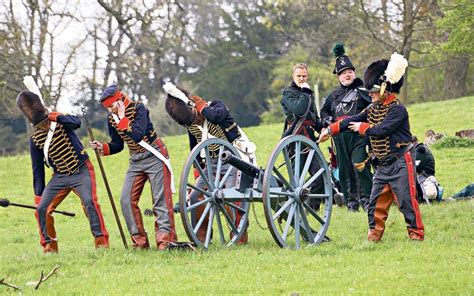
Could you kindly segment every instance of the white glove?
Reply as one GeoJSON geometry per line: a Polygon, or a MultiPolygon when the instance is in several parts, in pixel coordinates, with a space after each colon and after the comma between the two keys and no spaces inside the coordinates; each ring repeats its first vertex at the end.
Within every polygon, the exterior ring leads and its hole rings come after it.
{"type": "Polygon", "coordinates": [[[163,85],[163,89],[164,89],[166,93],[170,94],[170,95],[179,99],[186,103],[186,104],[191,105],[192,103],[187,96],[172,83],[171,82],[167,82],[163,85]]]}

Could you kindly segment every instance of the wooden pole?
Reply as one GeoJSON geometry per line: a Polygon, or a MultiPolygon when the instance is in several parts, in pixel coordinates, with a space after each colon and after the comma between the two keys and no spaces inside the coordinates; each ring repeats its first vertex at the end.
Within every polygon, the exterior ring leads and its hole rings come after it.
{"type": "MultiPolygon", "coordinates": [[[[112,194],[101,159],[99,152],[96,150],[94,150],[100,169],[105,185],[112,208],[119,230],[122,240],[123,244],[126,249],[128,249],[127,241],[126,240],[120,220],[118,214],[114,201],[112,194]]],[[[88,131],[91,141],[95,141],[95,137],[94,136],[87,117],[86,108],[82,106],[82,111],[88,131]]]]}

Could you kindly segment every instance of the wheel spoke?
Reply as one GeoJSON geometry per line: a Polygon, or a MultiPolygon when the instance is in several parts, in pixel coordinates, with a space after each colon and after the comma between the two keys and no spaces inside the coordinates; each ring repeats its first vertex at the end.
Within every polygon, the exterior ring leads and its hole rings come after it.
{"type": "Polygon", "coordinates": [[[303,168],[303,170],[299,179],[298,185],[302,185],[305,179],[305,177],[308,171],[312,161],[315,151],[316,150],[311,149],[306,160],[305,164],[303,168]]]}
{"type": "MultiPolygon", "coordinates": [[[[211,159],[209,151],[209,146],[207,146],[204,148],[205,152],[206,166],[209,179],[209,183],[213,184],[214,182],[213,178],[212,169],[211,159]]],[[[215,187],[211,188],[214,189],[214,188],[215,187]]]]}
{"type": "Polygon", "coordinates": [[[286,240],[286,238],[291,224],[294,214],[296,206],[296,204],[292,204],[289,213],[288,218],[286,222],[285,229],[282,235],[283,240],[287,241],[286,240]]]}
{"type": "Polygon", "coordinates": [[[225,183],[225,182],[229,176],[233,168],[232,166],[229,166],[225,174],[218,185],[218,189],[222,189],[225,183]]]}
{"type": "Polygon", "coordinates": [[[221,146],[219,147],[218,156],[217,168],[216,170],[215,181],[214,183],[216,188],[218,186],[221,174],[222,161],[222,157],[221,155],[223,151],[224,147],[225,146],[221,146]]]}
{"type": "Polygon", "coordinates": [[[238,234],[238,231],[236,226],[233,221],[233,220],[229,215],[225,208],[220,204],[217,205],[220,207],[221,211],[226,219],[229,225],[232,229],[232,231],[236,234],[238,234]]]}
{"type": "Polygon", "coordinates": [[[214,185],[213,183],[211,187],[211,184],[206,176],[206,175],[200,165],[196,158],[194,164],[197,169],[199,173],[199,175],[205,183],[208,189],[213,190],[214,190],[214,185]]]}
{"type": "Polygon", "coordinates": [[[210,207],[211,209],[211,205],[212,204],[208,203],[205,208],[205,209],[202,214],[198,222],[194,228],[193,231],[195,235],[200,228],[205,219],[206,216],[209,211],[210,207]]]}
{"type": "Polygon", "coordinates": [[[303,188],[306,188],[311,184],[320,176],[321,176],[324,171],[323,167],[322,169],[321,167],[317,172],[302,185],[303,188]]]}
{"type": "Polygon", "coordinates": [[[303,228],[304,228],[309,242],[312,243],[314,243],[314,237],[313,232],[310,226],[303,207],[299,207],[300,213],[302,220],[303,224],[303,228]]]}
{"type": "Polygon", "coordinates": [[[225,238],[222,225],[221,218],[219,213],[220,209],[218,207],[218,210],[216,214],[216,219],[219,233],[220,239],[221,244],[225,244],[225,238]]]}
{"type": "Polygon", "coordinates": [[[211,197],[211,193],[207,191],[192,184],[188,183],[187,182],[187,186],[209,197],[211,197]]]}
{"type": "Polygon", "coordinates": [[[273,171],[277,176],[278,178],[286,187],[288,189],[291,191],[294,191],[293,187],[292,187],[284,177],[278,170],[277,168],[273,167],[273,171]]]}
{"type": "Polygon", "coordinates": [[[288,171],[289,178],[291,182],[290,184],[293,186],[294,186],[294,179],[293,170],[290,158],[287,150],[286,147],[282,150],[282,152],[284,156],[285,162],[287,169],[287,173],[288,171]]]}
{"type": "Polygon", "coordinates": [[[205,242],[205,248],[208,248],[211,238],[212,230],[213,221],[214,217],[214,207],[211,207],[210,210],[209,220],[208,222],[206,235],[205,242]]]}
{"type": "Polygon", "coordinates": [[[224,201],[226,205],[235,209],[241,213],[243,214],[247,213],[247,211],[240,207],[230,202],[226,201],[224,201]]]}
{"type": "Polygon", "coordinates": [[[325,224],[324,220],[322,220],[319,216],[311,207],[311,206],[306,203],[302,203],[304,204],[304,206],[311,215],[323,225],[325,224]]]}
{"type": "Polygon", "coordinates": [[[202,205],[209,202],[211,200],[206,198],[205,199],[197,202],[191,205],[186,208],[186,211],[189,212],[202,205]]]}
{"type": "Polygon", "coordinates": [[[293,197],[293,198],[295,197],[295,193],[291,192],[274,191],[270,191],[270,194],[273,195],[282,196],[293,197]]]}
{"type": "Polygon", "coordinates": [[[312,193],[308,195],[308,198],[313,199],[324,199],[329,198],[329,195],[325,194],[320,194],[312,193]]]}
{"type": "Polygon", "coordinates": [[[294,227],[295,231],[295,239],[296,243],[295,248],[298,249],[300,248],[300,215],[299,211],[300,205],[298,204],[296,204],[295,219],[294,227]]]}
{"type": "Polygon", "coordinates": [[[276,220],[286,208],[294,202],[294,200],[292,199],[290,199],[286,201],[285,204],[282,205],[280,209],[278,209],[278,210],[272,217],[273,220],[276,220]]]}
{"type": "Polygon", "coordinates": [[[295,157],[294,166],[294,174],[295,184],[298,184],[300,173],[300,169],[301,163],[300,165],[301,154],[300,156],[301,150],[301,142],[297,141],[299,142],[296,142],[294,153],[295,157]]]}

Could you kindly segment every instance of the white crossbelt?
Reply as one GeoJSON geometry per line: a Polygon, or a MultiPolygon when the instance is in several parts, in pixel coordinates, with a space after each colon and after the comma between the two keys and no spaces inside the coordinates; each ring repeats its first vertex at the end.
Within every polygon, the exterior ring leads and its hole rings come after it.
{"type": "Polygon", "coordinates": [[[50,125],[43,149],[44,156],[46,165],[49,167],[51,167],[51,166],[48,159],[48,153],[49,149],[52,139],[55,130],[57,125],[57,122],[53,121],[50,124],[50,125]]]}
{"type": "MultiPolygon", "coordinates": [[[[171,163],[169,158],[163,157],[165,156],[145,141],[141,140],[138,144],[150,152],[164,163],[170,172],[171,176],[171,187],[172,193],[176,193],[174,178],[173,169],[172,171],[171,163]]],[[[118,124],[120,120],[116,114],[112,114],[114,121],[118,124]]]]}

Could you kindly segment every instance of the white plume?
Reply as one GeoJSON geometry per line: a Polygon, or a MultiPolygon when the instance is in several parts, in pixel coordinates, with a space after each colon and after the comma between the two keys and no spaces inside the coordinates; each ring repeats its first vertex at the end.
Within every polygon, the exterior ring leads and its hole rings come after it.
{"type": "Polygon", "coordinates": [[[401,55],[395,52],[394,52],[391,57],[384,74],[385,78],[386,76],[386,81],[391,82],[389,83],[394,84],[398,82],[402,77],[405,73],[406,67],[407,69],[408,64],[407,60],[401,55]]]}
{"type": "Polygon", "coordinates": [[[42,96],[38,87],[32,76],[25,76],[23,80],[23,82],[27,89],[32,92],[39,96],[40,100],[44,106],[44,102],[42,96]]]}
{"type": "Polygon", "coordinates": [[[188,97],[172,83],[171,82],[167,82],[163,85],[163,89],[169,94],[181,100],[187,104],[189,105],[190,103],[190,101],[188,97]]]}

